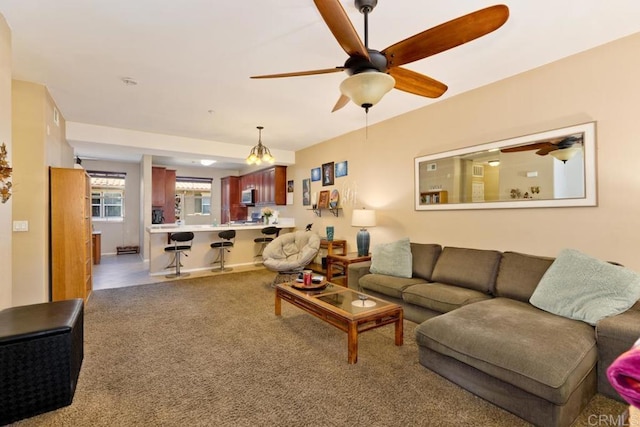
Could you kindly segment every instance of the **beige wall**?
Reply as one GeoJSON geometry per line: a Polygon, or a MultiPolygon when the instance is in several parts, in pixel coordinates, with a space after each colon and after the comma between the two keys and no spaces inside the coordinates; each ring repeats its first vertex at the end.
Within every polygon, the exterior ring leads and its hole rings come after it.
{"type": "Polygon", "coordinates": [[[72,149],[65,140],[65,120],[60,113],[58,124],[54,123],[53,112],[57,107],[45,87],[38,84],[14,80],[12,86],[12,122],[14,146],[14,177],[13,220],[28,221],[29,228],[27,232],[14,233],[12,245],[13,293],[13,305],[21,305],[41,302],[49,300],[49,183],[48,170],[49,166],[64,167],[73,167],[72,149]]]}
{"type": "MultiPolygon", "coordinates": [[[[5,143],[7,148],[9,164],[13,167],[12,158],[12,134],[11,125],[12,115],[11,102],[12,54],[11,31],[3,16],[0,13],[0,144],[5,143]]],[[[12,264],[11,260],[12,242],[12,207],[13,201],[11,197],[5,204],[0,203],[0,309],[12,306],[12,264]]]]}
{"type": "MultiPolygon", "coordinates": [[[[640,272],[640,258],[636,255],[640,232],[638,221],[640,210],[640,143],[636,127],[640,94],[640,55],[640,33],[426,107],[359,131],[348,134],[298,152],[295,166],[289,168],[289,176],[300,189],[302,179],[309,177],[309,169],[330,161],[349,160],[349,176],[336,179],[336,186],[325,188],[342,190],[345,184],[358,187],[358,205],[378,210],[378,226],[370,229],[373,244],[409,236],[414,242],[438,242],[444,245],[519,251],[534,254],[555,256],[563,247],[572,247],[602,259],[618,261],[640,272]],[[590,121],[597,121],[597,174],[599,207],[444,211],[415,211],[413,207],[413,161],[415,157],[562,127],[590,121]]],[[[336,226],[336,238],[348,238],[350,250],[354,250],[356,229],[350,226],[352,206],[345,206],[338,219],[325,213],[320,219],[302,207],[301,194],[298,190],[295,194],[295,214],[297,222],[314,221],[314,228],[324,234],[324,225],[336,226]]],[[[317,192],[323,188],[314,182],[311,191],[317,192]]]]}

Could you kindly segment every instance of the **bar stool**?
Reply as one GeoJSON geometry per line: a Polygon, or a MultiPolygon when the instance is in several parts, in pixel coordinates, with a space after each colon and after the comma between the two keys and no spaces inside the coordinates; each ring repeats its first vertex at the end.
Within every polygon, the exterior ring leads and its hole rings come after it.
{"type": "Polygon", "coordinates": [[[220,271],[229,271],[232,269],[224,267],[225,261],[225,252],[230,252],[229,248],[234,246],[234,241],[236,234],[236,230],[225,230],[218,233],[218,237],[222,240],[211,243],[210,247],[213,249],[220,249],[219,254],[217,259],[212,264],[220,263],[220,271]]]}
{"type": "MultiPolygon", "coordinates": [[[[168,268],[174,266],[171,264],[175,263],[175,273],[169,274],[164,277],[169,278],[176,278],[189,276],[189,273],[183,273],[180,271],[181,265],[180,259],[183,252],[191,250],[192,242],[194,238],[194,232],[177,232],[175,233],[171,233],[169,238],[173,243],[173,245],[165,247],[164,251],[168,253],[173,253],[174,255],[173,261],[166,267],[168,268]]],[[[184,256],[188,256],[185,252],[184,256]]]]}
{"type": "Polygon", "coordinates": [[[279,236],[280,229],[273,226],[262,228],[261,232],[263,236],[254,239],[254,242],[261,244],[260,249],[258,253],[253,257],[261,257],[264,249],[268,243],[272,241],[279,236]]]}

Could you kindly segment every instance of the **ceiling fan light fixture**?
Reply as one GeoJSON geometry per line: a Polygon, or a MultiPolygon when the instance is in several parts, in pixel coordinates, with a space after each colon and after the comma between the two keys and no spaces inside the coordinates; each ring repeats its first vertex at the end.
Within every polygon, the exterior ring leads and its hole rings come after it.
{"type": "Polygon", "coordinates": [[[258,144],[251,149],[250,154],[246,159],[246,163],[250,165],[254,164],[259,165],[264,161],[273,164],[275,161],[275,159],[268,148],[262,144],[261,139],[261,132],[264,126],[256,126],[259,131],[259,139],[258,144]]]}
{"type": "Polygon", "coordinates": [[[395,85],[395,79],[388,74],[377,71],[367,71],[350,76],[341,83],[340,90],[343,95],[348,97],[357,105],[368,110],[371,107],[380,101],[384,95],[390,91],[395,85]]]}
{"type": "Polygon", "coordinates": [[[563,148],[554,150],[548,153],[555,158],[565,163],[578,153],[581,149],[578,147],[571,147],[569,148],[563,148]]]}

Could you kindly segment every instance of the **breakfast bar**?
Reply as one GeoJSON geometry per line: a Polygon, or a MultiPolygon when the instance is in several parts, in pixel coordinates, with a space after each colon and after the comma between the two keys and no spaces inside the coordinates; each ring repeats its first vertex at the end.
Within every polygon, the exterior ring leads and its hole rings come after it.
{"type": "MultiPolygon", "coordinates": [[[[229,267],[253,265],[261,260],[255,256],[259,250],[258,244],[254,243],[255,238],[262,237],[261,230],[267,226],[261,223],[243,222],[238,222],[221,225],[193,225],[161,224],[151,225],[145,229],[149,234],[149,275],[163,275],[171,272],[173,268],[167,268],[171,262],[173,255],[164,251],[164,248],[172,244],[169,239],[170,233],[181,232],[193,232],[194,234],[191,250],[186,252],[187,256],[181,256],[182,272],[190,272],[214,269],[219,264],[211,264],[218,258],[218,250],[210,247],[211,243],[219,241],[218,232],[226,230],[236,230],[235,246],[225,255],[225,266],[229,267]]],[[[295,226],[295,221],[291,218],[279,218],[278,224],[269,224],[281,228],[280,234],[290,232],[295,226]]]]}

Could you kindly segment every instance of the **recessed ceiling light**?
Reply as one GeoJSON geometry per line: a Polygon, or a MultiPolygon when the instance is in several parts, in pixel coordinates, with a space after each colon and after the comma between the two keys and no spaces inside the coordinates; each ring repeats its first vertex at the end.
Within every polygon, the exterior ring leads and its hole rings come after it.
{"type": "Polygon", "coordinates": [[[134,79],[130,77],[123,77],[121,79],[124,84],[128,86],[134,86],[138,84],[138,82],[134,79]]]}
{"type": "Polygon", "coordinates": [[[204,160],[200,160],[200,163],[205,166],[209,166],[217,162],[215,161],[217,160],[213,160],[203,159],[204,160]]]}

